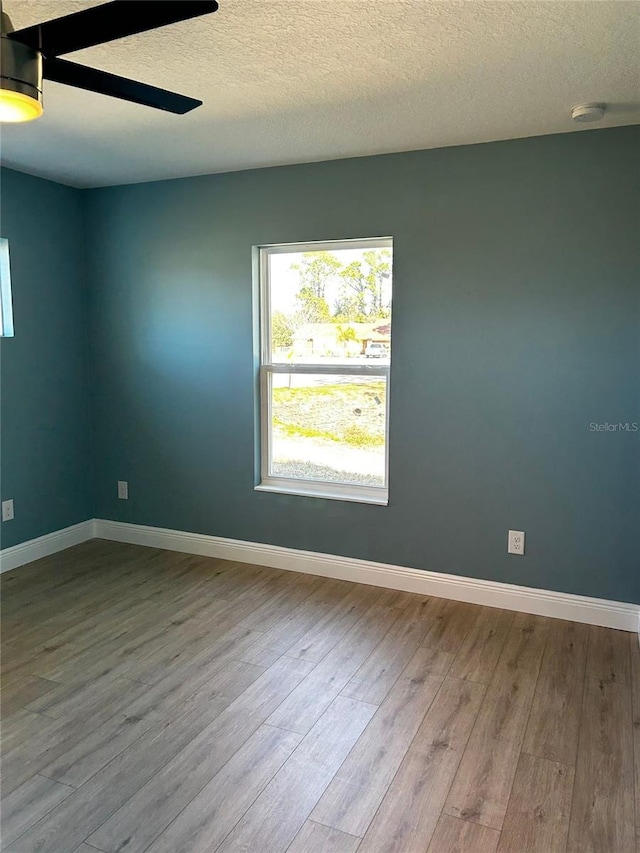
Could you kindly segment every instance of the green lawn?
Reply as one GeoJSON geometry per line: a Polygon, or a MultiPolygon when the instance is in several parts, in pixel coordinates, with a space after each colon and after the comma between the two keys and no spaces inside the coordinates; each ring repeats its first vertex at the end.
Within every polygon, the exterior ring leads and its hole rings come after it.
{"type": "Polygon", "coordinates": [[[385,439],[385,381],[354,382],[341,384],[327,384],[296,388],[273,388],[273,426],[288,436],[296,436],[328,440],[363,448],[383,446],[385,439]]]}

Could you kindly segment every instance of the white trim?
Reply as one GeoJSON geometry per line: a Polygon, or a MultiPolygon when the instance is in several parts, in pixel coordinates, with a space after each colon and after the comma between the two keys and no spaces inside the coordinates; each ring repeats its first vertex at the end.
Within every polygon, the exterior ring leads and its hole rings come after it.
{"type": "Polygon", "coordinates": [[[94,538],[99,538],[277,568],[462,601],[640,633],[640,605],[507,584],[301,550],[168,529],[97,519],[92,519],[0,551],[0,572],[8,571],[94,538]]]}
{"type": "Polygon", "coordinates": [[[374,364],[359,362],[355,364],[348,364],[343,362],[328,364],[324,363],[300,362],[292,363],[280,362],[265,362],[262,366],[262,370],[267,370],[271,373],[299,375],[330,375],[383,376],[389,379],[390,371],[390,360],[385,363],[374,364]]]}
{"type": "Polygon", "coordinates": [[[272,374],[261,365],[260,370],[260,398],[259,402],[260,414],[260,485],[270,476],[272,453],[272,389],[273,383],[272,374]]]}
{"type": "Polygon", "coordinates": [[[340,239],[332,239],[295,243],[262,244],[257,247],[261,250],[265,250],[270,254],[281,254],[300,253],[316,251],[321,251],[325,249],[336,251],[363,247],[368,248],[393,248],[393,236],[387,237],[371,237],[340,239]]]}
{"type": "Polygon", "coordinates": [[[262,481],[254,487],[254,491],[260,491],[318,498],[351,502],[365,503],[383,506],[388,506],[388,490],[384,487],[369,487],[356,484],[336,483],[306,479],[299,479],[280,477],[263,476],[262,481]]]}
{"type": "Polygon", "coordinates": [[[95,536],[104,539],[249,563],[429,595],[634,632],[638,630],[640,605],[507,584],[324,554],[187,532],[104,520],[95,520],[95,536]]]}
{"type": "Polygon", "coordinates": [[[304,243],[274,244],[254,246],[252,250],[254,283],[254,292],[257,296],[257,325],[259,358],[256,409],[259,414],[258,437],[260,482],[255,485],[256,490],[388,506],[389,470],[390,379],[390,357],[386,364],[374,365],[348,362],[325,364],[273,361],[270,265],[269,260],[271,255],[359,248],[393,248],[393,237],[374,237],[358,239],[319,241],[304,243]],[[365,487],[355,484],[318,482],[310,479],[281,477],[272,474],[273,446],[273,374],[312,375],[382,376],[385,380],[385,477],[383,487],[365,487]]]}
{"type": "Polygon", "coordinates": [[[6,572],[86,541],[95,538],[95,520],[91,519],[2,550],[0,550],[0,573],[6,572]]]}
{"type": "Polygon", "coordinates": [[[0,238],[0,337],[14,337],[11,279],[9,249],[9,244],[7,238],[0,238]]]}

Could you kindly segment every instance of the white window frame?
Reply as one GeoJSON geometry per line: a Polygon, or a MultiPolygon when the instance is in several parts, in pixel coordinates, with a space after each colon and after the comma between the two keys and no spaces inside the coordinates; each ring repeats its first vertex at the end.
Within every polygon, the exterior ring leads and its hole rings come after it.
{"type": "Polygon", "coordinates": [[[9,256],[9,246],[7,238],[0,238],[0,337],[13,337],[14,333],[12,305],[10,263],[9,256]]]}
{"type": "Polygon", "coordinates": [[[389,437],[390,363],[384,365],[354,364],[306,364],[278,363],[272,361],[269,267],[269,255],[279,254],[361,248],[393,248],[393,237],[380,237],[346,240],[264,245],[255,247],[254,252],[255,268],[258,279],[259,307],[259,376],[260,482],[254,487],[258,491],[272,492],[382,505],[388,505],[389,475],[389,437]],[[272,394],[272,376],[279,373],[290,374],[384,376],[386,380],[385,409],[385,486],[369,486],[335,483],[309,479],[278,477],[270,475],[271,454],[272,394]]]}

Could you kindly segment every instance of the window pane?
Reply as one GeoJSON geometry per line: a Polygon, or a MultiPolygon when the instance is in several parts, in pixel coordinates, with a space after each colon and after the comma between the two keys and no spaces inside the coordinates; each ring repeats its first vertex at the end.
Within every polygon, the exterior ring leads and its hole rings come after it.
{"type": "Polygon", "coordinates": [[[385,443],[386,439],[386,406],[387,378],[382,376],[287,374],[272,374],[271,393],[271,415],[272,441],[271,476],[384,487],[386,479],[385,443]]]}
{"type": "Polygon", "coordinates": [[[267,254],[271,337],[271,358],[274,363],[331,364],[356,364],[373,358],[389,364],[391,340],[392,247],[367,247],[366,243],[357,248],[326,249],[302,252],[271,253],[267,254]]]}
{"type": "Polygon", "coordinates": [[[11,291],[11,283],[9,257],[9,246],[7,238],[0,238],[0,337],[11,337],[14,335],[11,291]]]}

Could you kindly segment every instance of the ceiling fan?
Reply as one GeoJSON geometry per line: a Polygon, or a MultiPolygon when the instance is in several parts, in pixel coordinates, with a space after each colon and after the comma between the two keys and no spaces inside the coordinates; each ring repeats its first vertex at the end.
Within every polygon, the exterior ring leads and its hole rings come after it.
{"type": "Polygon", "coordinates": [[[184,114],[201,105],[202,101],[62,59],[60,55],[213,12],[219,8],[216,0],[116,0],[94,7],[15,31],[7,14],[2,13],[0,31],[0,121],[18,122],[38,118],[42,113],[42,84],[45,79],[178,114],[184,114]]]}

